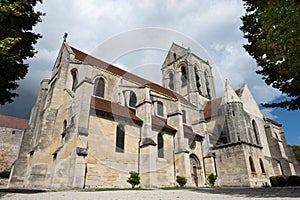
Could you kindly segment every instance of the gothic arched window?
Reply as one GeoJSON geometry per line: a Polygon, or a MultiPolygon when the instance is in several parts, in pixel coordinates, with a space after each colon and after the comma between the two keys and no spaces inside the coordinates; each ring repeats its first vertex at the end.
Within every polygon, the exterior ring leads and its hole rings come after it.
{"type": "Polygon", "coordinates": [[[159,133],[157,137],[157,142],[158,146],[157,144],[158,150],[158,157],[160,158],[164,158],[164,142],[162,134],[159,133]]]}
{"type": "Polygon", "coordinates": [[[181,68],[181,80],[182,84],[181,85],[182,87],[187,85],[187,76],[186,67],[184,66],[182,67],[181,68]]]}
{"type": "Polygon", "coordinates": [[[72,91],[75,91],[75,87],[76,87],[78,82],[77,71],[76,69],[72,69],[71,71],[72,79],[72,91]]]}
{"type": "Polygon", "coordinates": [[[164,114],[163,103],[161,102],[157,102],[157,115],[164,116],[164,114]]]}
{"type": "Polygon", "coordinates": [[[120,152],[122,153],[124,152],[124,148],[125,134],[124,127],[122,125],[118,125],[117,127],[116,134],[116,152],[120,152]]]}
{"type": "Polygon", "coordinates": [[[170,72],[169,75],[169,88],[172,90],[174,90],[174,77],[173,72],[170,72]]]}
{"type": "Polygon", "coordinates": [[[207,72],[205,72],[205,78],[207,93],[207,98],[211,99],[210,88],[209,78],[207,72]]]}
{"type": "Polygon", "coordinates": [[[196,86],[199,94],[202,95],[201,88],[201,82],[200,77],[199,77],[197,68],[196,67],[194,68],[195,74],[196,86]]]}
{"type": "Polygon", "coordinates": [[[182,117],[183,123],[186,123],[186,111],[184,110],[182,110],[182,117]]]}
{"type": "Polygon", "coordinates": [[[262,159],[259,159],[260,166],[261,168],[261,172],[264,173],[265,173],[265,170],[262,159]]]}
{"type": "Polygon", "coordinates": [[[249,158],[249,162],[251,170],[252,173],[256,173],[256,172],[253,160],[251,156],[249,158]]]}
{"type": "Polygon", "coordinates": [[[94,91],[94,95],[100,97],[104,98],[105,88],[105,82],[103,78],[101,77],[102,78],[98,78],[95,80],[94,91]]]}
{"type": "Polygon", "coordinates": [[[129,106],[131,107],[135,107],[137,102],[137,98],[134,92],[132,91],[130,91],[129,106]]]}
{"type": "Polygon", "coordinates": [[[258,132],[257,125],[255,121],[256,120],[252,120],[252,126],[255,138],[256,145],[257,144],[259,144],[258,136],[258,132]]]}

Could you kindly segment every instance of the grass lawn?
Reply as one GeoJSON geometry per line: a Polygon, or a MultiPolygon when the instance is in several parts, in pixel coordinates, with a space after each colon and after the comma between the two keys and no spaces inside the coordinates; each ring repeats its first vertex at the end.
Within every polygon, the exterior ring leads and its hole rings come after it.
{"type": "Polygon", "coordinates": [[[6,195],[8,193],[0,192],[0,198],[6,195]]]}

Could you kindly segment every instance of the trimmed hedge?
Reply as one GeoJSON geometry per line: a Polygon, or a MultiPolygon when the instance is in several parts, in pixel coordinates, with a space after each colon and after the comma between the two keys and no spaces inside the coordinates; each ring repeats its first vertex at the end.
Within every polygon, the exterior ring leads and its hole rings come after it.
{"type": "Polygon", "coordinates": [[[10,175],[10,169],[6,169],[6,170],[0,172],[0,178],[3,178],[8,179],[10,175]]]}
{"type": "Polygon", "coordinates": [[[293,186],[300,186],[300,177],[298,176],[285,176],[279,175],[281,176],[272,176],[269,178],[271,183],[272,187],[276,187],[293,186]]]}

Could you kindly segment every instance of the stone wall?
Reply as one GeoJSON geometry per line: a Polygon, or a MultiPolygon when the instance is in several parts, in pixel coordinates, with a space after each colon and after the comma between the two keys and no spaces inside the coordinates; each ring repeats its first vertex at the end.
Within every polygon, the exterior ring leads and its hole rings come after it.
{"type": "Polygon", "coordinates": [[[23,130],[16,129],[7,127],[0,127],[0,139],[1,137],[0,144],[0,171],[11,168],[13,163],[14,163],[17,158],[19,151],[20,145],[22,138],[23,134],[23,130]]]}

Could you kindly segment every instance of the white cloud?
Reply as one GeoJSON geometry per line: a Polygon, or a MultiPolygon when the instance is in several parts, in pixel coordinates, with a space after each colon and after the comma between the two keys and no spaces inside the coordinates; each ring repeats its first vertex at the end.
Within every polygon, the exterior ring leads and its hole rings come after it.
{"type": "MultiPolygon", "coordinates": [[[[204,48],[215,63],[216,72],[215,76],[219,84],[227,78],[235,89],[246,82],[253,93],[258,103],[271,101],[280,96],[279,92],[267,86],[255,72],[257,70],[255,62],[244,50],[242,46],[245,42],[239,29],[241,25],[240,17],[245,13],[241,0],[224,0],[220,1],[214,0],[189,0],[185,1],[173,0],[160,1],[158,0],[147,0],[143,1],[137,0],[128,1],[112,0],[114,1],[94,0],[87,1],[81,0],[66,0],[66,1],[54,0],[50,1],[44,1],[42,5],[37,6],[36,10],[40,10],[46,13],[46,15],[41,23],[36,26],[35,30],[43,35],[36,46],[38,53],[35,60],[30,59],[31,68],[24,84],[29,86],[38,85],[42,78],[50,78],[49,75],[61,44],[64,31],[69,33],[68,41],[71,45],[84,51],[88,52],[94,49],[100,44],[112,37],[119,34],[133,29],[149,27],[158,27],[165,28],[176,31],[194,40],[204,48]]],[[[163,60],[160,53],[147,52],[150,55],[142,54],[131,59],[119,59],[115,63],[129,71],[140,74],[149,71],[148,68],[152,67],[150,74],[143,77],[151,78],[155,82],[159,80],[161,72],[159,60],[163,60]],[[142,62],[136,63],[131,60],[137,60],[142,62]],[[154,57],[158,59],[149,59],[154,57]]],[[[223,86],[218,85],[217,90],[223,91],[223,86]]],[[[179,44],[184,43],[185,48],[187,44],[182,41],[177,41],[179,44]]],[[[268,113],[273,112],[269,109],[268,113]]]]}
{"type": "Polygon", "coordinates": [[[274,120],[278,118],[278,116],[273,114],[272,113],[274,109],[270,108],[265,108],[260,111],[264,114],[263,115],[270,119],[274,120]]]}

